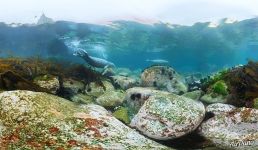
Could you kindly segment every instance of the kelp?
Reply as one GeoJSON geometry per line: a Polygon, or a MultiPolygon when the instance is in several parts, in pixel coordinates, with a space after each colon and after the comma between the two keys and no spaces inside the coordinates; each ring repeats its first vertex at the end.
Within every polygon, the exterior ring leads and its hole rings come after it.
{"type": "Polygon", "coordinates": [[[258,97],[258,62],[254,62],[250,61],[247,65],[232,70],[225,76],[225,80],[227,80],[229,84],[229,89],[231,93],[231,97],[228,100],[229,103],[234,105],[239,106],[253,107],[254,103],[254,99],[258,97]]]}
{"type": "Polygon", "coordinates": [[[38,57],[32,58],[8,58],[0,59],[0,64],[1,84],[0,88],[3,90],[13,90],[20,89],[36,91],[46,91],[45,89],[41,89],[33,83],[33,79],[34,79],[40,76],[49,75],[56,76],[58,77],[61,89],[62,91],[62,87],[64,78],[69,78],[81,81],[87,85],[91,82],[97,82],[101,86],[105,88],[101,78],[105,78],[101,74],[97,72],[90,68],[88,68],[81,64],[76,64],[68,62],[54,60],[42,59],[38,57]]]}

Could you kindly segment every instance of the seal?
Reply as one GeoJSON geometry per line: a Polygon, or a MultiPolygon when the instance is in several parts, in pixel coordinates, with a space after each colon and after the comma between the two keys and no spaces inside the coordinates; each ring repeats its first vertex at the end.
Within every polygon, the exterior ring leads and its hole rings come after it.
{"type": "Polygon", "coordinates": [[[104,68],[115,67],[114,63],[108,61],[104,59],[90,56],[88,55],[87,51],[84,50],[79,48],[80,49],[77,49],[73,55],[78,56],[82,58],[90,65],[97,68],[104,68]]]}

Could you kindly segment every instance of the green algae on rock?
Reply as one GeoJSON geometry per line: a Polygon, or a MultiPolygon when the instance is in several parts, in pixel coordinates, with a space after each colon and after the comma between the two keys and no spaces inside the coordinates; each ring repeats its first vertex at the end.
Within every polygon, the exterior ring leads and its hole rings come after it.
{"type": "Polygon", "coordinates": [[[120,107],[116,109],[114,113],[113,111],[113,116],[119,120],[120,120],[126,124],[129,124],[130,122],[128,111],[128,109],[124,107],[120,107]]]}
{"type": "Polygon", "coordinates": [[[201,102],[195,101],[191,99],[166,92],[159,91],[161,92],[155,91],[158,93],[150,95],[143,105],[135,116],[131,121],[130,125],[141,131],[145,135],[152,138],[159,140],[167,140],[177,138],[182,136],[196,129],[203,119],[205,114],[205,110],[204,106],[201,102]]]}
{"type": "Polygon", "coordinates": [[[212,86],[212,91],[215,93],[225,96],[228,94],[228,88],[226,83],[224,82],[226,81],[220,80],[218,81],[214,84],[212,86]]]}
{"type": "Polygon", "coordinates": [[[0,93],[0,144],[2,149],[99,149],[168,149],[168,148],[148,139],[126,126],[124,124],[113,117],[102,107],[97,105],[79,105],[56,96],[40,92],[22,91],[9,91],[7,92],[0,93]]]}

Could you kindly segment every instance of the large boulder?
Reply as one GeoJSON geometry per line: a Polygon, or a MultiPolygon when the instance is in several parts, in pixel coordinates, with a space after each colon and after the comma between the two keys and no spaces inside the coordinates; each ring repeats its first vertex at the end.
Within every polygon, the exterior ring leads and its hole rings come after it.
{"type": "Polygon", "coordinates": [[[257,150],[258,144],[258,111],[257,109],[245,108],[240,108],[233,111],[231,111],[227,113],[223,113],[219,114],[203,123],[202,124],[200,128],[200,133],[206,138],[214,143],[217,147],[225,149],[237,149],[241,150],[245,149],[252,150],[257,150]]]}
{"type": "MultiPolygon", "coordinates": [[[[140,131],[145,135],[152,138],[159,140],[165,140],[177,138],[182,136],[196,129],[203,119],[205,114],[205,110],[204,106],[201,102],[195,101],[191,99],[166,92],[160,92],[156,91],[150,94],[145,101],[143,105],[135,116],[131,121],[130,125],[140,131]]],[[[148,95],[148,90],[147,93],[148,95]]]]}
{"type": "Polygon", "coordinates": [[[144,70],[141,76],[142,85],[148,87],[154,87],[158,89],[158,90],[162,90],[177,94],[182,94],[186,92],[187,91],[187,87],[184,82],[183,78],[172,68],[167,66],[153,66],[144,70]]]}
{"type": "Polygon", "coordinates": [[[79,105],[56,96],[47,94],[46,93],[26,91],[11,91],[0,93],[0,141],[1,149],[140,149],[170,149],[168,148],[148,139],[126,126],[124,124],[113,117],[101,106],[91,104],[89,105],[79,105]]]}

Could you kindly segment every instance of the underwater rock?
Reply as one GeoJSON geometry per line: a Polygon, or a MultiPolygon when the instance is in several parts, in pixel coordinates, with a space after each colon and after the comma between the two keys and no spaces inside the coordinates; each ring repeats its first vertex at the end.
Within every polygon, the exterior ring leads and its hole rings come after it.
{"type": "Polygon", "coordinates": [[[107,81],[104,81],[100,82],[91,82],[87,85],[86,86],[85,91],[87,95],[92,96],[97,98],[98,97],[103,94],[107,91],[111,91],[115,90],[115,89],[111,82],[107,81]]]}
{"type": "Polygon", "coordinates": [[[206,107],[206,112],[209,112],[215,114],[213,115],[217,115],[223,113],[229,112],[235,109],[236,109],[236,107],[232,105],[220,103],[213,103],[215,104],[211,104],[206,107]]]}
{"type": "Polygon", "coordinates": [[[202,96],[200,100],[204,102],[209,104],[216,103],[226,103],[227,101],[228,95],[229,95],[228,91],[228,87],[226,83],[224,82],[226,81],[220,80],[218,81],[217,81],[209,87],[205,95],[202,96]]]}
{"type": "Polygon", "coordinates": [[[258,144],[258,110],[249,108],[240,108],[233,111],[226,113],[219,114],[203,123],[202,124],[200,128],[200,133],[209,140],[213,142],[216,146],[217,147],[224,149],[236,149],[241,150],[245,149],[252,150],[257,150],[258,144]]]}
{"type": "Polygon", "coordinates": [[[125,93],[124,92],[120,90],[115,90],[117,91],[108,91],[103,94],[96,99],[96,103],[104,107],[113,107],[120,106],[123,102],[124,101],[125,93]]]}
{"type": "Polygon", "coordinates": [[[58,78],[58,77],[50,75],[45,75],[43,76],[39,76],[34,79],[34,83],[38,85],[43,88],[47,89],[53,94],[57,94],[57,93],[60,88],[60,84],[58,78]]]}
{"type": "Polygon", "coordinates": [[[114,111],[112,115],[119,120],[125,123],[125,124],[129,124],[130,122],[128,111],[128,109],[124,107],[120,107],[118,108],[114,111]]]}
{"type": "Polygon", "coordinates": [[[34,83],[27,80],[15,73],[11,71],[7,71],[5,72],[0,74],[0,89],[5,90],[27,90],[39,92],[45,92],[49,93],[51,92],[47,89],[41,87],[34,83]]]}
{"type": "Polygon", "coordinates": [[[117,85],[124,90],[127,90],[128,89],[139,85],[139,81],[137,79],[129,77],[118,75],[114,76],[111,76],[112,80],[112,82],[115,84],[113,85],[117,85]]]}
{"type": "Polygon", "coordinates": [[[187,87],[184,83],[184,81],[182,77],[172,68],[167,66],[153,66],[146,69],[145,69],[141,75],[142,85],[146,87],[154,87],[158,89],[158,90],[162,90],[177,94],[182,94],[186,92],[187,92],[187,87]]]}
{"type": "Polygon", "coordinates": [[[191,99],[166,92],[162,92],[164,93],[159,93],[149,96],[143,105],[135,116],[131,121],[130,126],[135,128],[140,131],[145,135],[151,138],[159,140],[165,140],[174,139],[183,136],[196,129],[203,119],[205,114],[205,110],[204,106],[201,102],[195,101],[191,99]]]}
{"type": "Polygon", "coordinates": [[[128,106],[133,113],[137,113],[138,111],[147,99],[152,95],[159,92],[161,93],[168,94],[170,93],[156,90],[150,88],[138,87],[134,87],[127,90],[126,89],[126,94],[125,99],[127,103],[128,106]]]}
{"type": "Polygon", "coordinates": [[[258,109],[258,98],[254,99],[254,108],[257,109],[258,109]]]}
{"type": "Polygon", "coordinates": [[[83,82],[79,81],[69,78],[64,78],[63,81],[61,93],[59,93],[59,95],[74,102],[84,104],[88,104],[93,102],[94,100],[94,98],[92,96],[86,95],[84,91],[85,91],[85,84],[83,82]]]}
{"type": "Polygon", "coordinates": [[[226,103],[227,102],[227,98],[224,96],[212,93],[207,94],[203,95],[200,99],[201,101],[207,103],[207,104],[218,103],[226,103]]]}
{"type": "Polygon", "coordinates": [[[182,96],[195,100],[199,100],[201,96],[203,93],[203,91],[199,90],[195,90],[197,91],[188,92],[182,95],[182,96]]]}
{"type": "Polygon", "coordinates": [[[28,91],[11,91],[7,92],[0,93],[0,144],[2,149],[81,149],[169,149],[169,148],[148,139],[128,127],[111,115],[103,107],[96,105],[78,105],[62,98],[52,95],[44,93],[28,91]]]}

